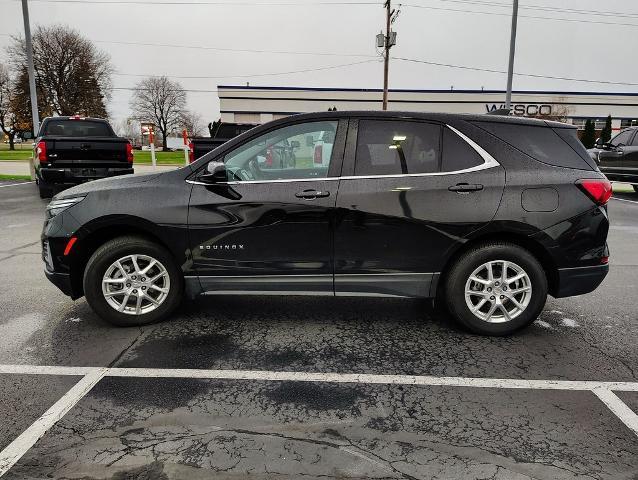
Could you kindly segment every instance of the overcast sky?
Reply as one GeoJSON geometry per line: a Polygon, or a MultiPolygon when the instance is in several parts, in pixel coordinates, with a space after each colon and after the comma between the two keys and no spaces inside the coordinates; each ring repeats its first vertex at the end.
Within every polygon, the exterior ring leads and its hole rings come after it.
{"type": "MultiPolygon", "coordinates": [[[[382,88],[382,67],[381,59],[375,59],[374,37],[384,25],[385,14],[381,2],[356,5],[329,5],[309,0],[246,0],[236,1],[193,0],[204,4],[148,4],[111,0],[77,3],[55,0],[30,0],[31,25],[65,23],[77,29],[110,55],[116,72],[112,81],[116,88],[132,87],[144,75],[165,75],[176,78],[186,89],[210,91],[188,93],[188,105],[207,121],[220,117],[216,85],[263,85],[382,88]],[[262,76],[258,75],[336,66],[367,61],[354,65],[311,72],[262,76]],[[120,44],[111,42],[125,42],[202,47],[198,48],[120,44]],[[261,50],[265,52],[226,51],[222,49],[261,50]],[[271,51],[304,53],[270,53],[271,51]]],[[[638,2],[626,0],[570,0],[541,2],[528,0],[521,2],[515,71],[521,73],[631,83],[635,85],[613,85],[515,76],[513,89],[572,91],[617,91],[638,92],[638,63],[634,54],[638,41],[638,2]],[[552,6],[562,10],[593,10],[605,12],[597,15],[551,10],[552,6]]],[[[507,70],[511,5],[509,0],[407,0],[403,6],[394,27],[398,34],[397,44],[391,56],[502,71],[507,70]]],[[[505,74],[483,72],[393,60],[390,73],[390,88],[504,89],[506,81],[505,74]]],[[[23,33],[20,1],[0,0],[0,50],[10,43],[9,35],[23,33]]],[[[129,116],[130,90],[114,90],[108,109],[115,120],[129,116]]]]}

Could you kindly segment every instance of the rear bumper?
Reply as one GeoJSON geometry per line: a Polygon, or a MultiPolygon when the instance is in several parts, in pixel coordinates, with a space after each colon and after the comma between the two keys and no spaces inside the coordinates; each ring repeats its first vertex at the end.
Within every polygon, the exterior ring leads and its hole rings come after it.
{"type": "Polygon", "coordinates": [[[558,286],[557,291],[554,297],[559,298],[585,294],[593,291],[600,285],[608,273],[609,269],[609,264],[603,265],[558,269],[558,286]]]}
{"type": "Polygon", "coordinates": [[[51,168],[43,167],[39,168],[38,173],[39,179],[48,184],[76,184],[98,179],[135,173],[133,167],[94,167],[62,168],[51,168]]]}

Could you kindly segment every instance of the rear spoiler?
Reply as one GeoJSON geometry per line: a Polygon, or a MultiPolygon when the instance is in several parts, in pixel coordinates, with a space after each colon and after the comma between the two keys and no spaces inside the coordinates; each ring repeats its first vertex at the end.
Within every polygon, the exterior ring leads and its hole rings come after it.
{"type": "Polygon", "coordinates": [[[492,110],[486,113],[488,115],[500,115],[507,116],[511,115],[511,110],[506,108],[502,108],[500,109],[492,110]]]}

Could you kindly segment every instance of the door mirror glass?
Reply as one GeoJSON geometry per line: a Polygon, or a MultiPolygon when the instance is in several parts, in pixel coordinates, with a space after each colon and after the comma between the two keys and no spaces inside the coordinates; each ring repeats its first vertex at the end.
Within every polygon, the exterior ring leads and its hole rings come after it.
{"type": "Polygon", "coordinates": [[[226,167],[223,162],[217,161],[212,161],[207,164],[206,172],[199,176],[199,180],[205,183],[213,184],[227,181],[226,167]]]}

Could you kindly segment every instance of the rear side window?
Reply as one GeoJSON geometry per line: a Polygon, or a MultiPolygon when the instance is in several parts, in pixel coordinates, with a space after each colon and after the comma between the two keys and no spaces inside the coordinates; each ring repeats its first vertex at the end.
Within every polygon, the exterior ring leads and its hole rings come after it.
{"type": "Polygon", "coordinates": [[[555,166],[579,169],[593,169],[588,161],[576,152],[572,146],[563,138],[562,129],[553,129],[549,127],[495,122],[476,122],[476,125],[491,133],[524,153],[541,162],[555,166]]]}
{"type": "Polygon", "coordinates": [[[44,135],[72,137],[108,137],[112,136],[111,130],[106,123],[87,120],[65,120],[51,120],[47,122],[44,135]]]}
{"type": "Polygon", "coordinates": [[[443,158],[441,171],[446,172],[452,172],[472,168],[483,164],[484,160],[469,144],[448,128],[445,127],[443,135],[443,158]]]}
{"type": "Polygon", "coordinates": [[[355,176],[431,173],[439,171],[441,126],[435,124],[419,122],[372,120],[363,120],[359,121],[355,168],[355,176]]]}

